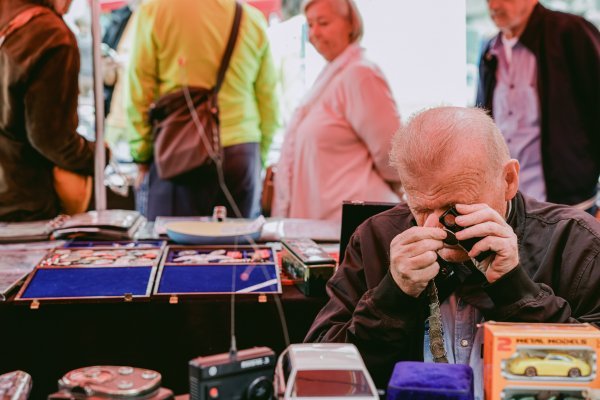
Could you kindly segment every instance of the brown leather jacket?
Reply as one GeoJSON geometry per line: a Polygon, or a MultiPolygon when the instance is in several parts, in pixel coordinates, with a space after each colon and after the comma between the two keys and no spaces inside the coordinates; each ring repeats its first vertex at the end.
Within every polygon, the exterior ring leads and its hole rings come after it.
{"type": "MultiPolygon", "coordinates": [[[[56,165],[65,169],[89,175],[93,173],[93,146],[76,133],[78,122],[77,114],[79,53],[75,38],[61,18],[52,12],[37,17],[8,37],[0,49],[0,221],[18,221],[50,218],[59,214],[59,204],[52,182],[52,167],[56,165]]],[[[17,14],[36,3],[32,0],[1,0],[0,5],[0,28],[5,26],[17,14]]]]}
{"type": "MultiPolygon", "coordinates": [[[[490,285],[477,269],[464,277],[437,282],[441,301],[453,291],[465,301],[481,310],[486,320],[542,322],[591,322],[600,325],[600,222],[584,212],[564,206],[539,202],[518,194],[513,201],[513,209],[508,221],[518,236],[520,265],[498,281],[490,285]]],[[[406,204],[370,218],[357,229],[346,251],[344,261],[327,285],[330,300],[318,315],[305,340],[309,342],[352,342],[358,347],[378,387],[385,387],[395,363],[401,360],[423,360],[424,323],[428,313],[426,297],[413,298],[402,292],[389,274],[389,250],[392,239],[401,232],[416,224],[406,204]]]]}

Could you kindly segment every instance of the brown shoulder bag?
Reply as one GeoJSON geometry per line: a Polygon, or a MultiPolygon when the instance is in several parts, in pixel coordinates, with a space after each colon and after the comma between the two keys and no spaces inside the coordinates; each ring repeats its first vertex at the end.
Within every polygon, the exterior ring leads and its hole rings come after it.
{"type": "Polygon", "coordinates": [[[171,179],[198,167],[210,164],[214,160],[221,157],[219,118],[219,111],[217,101],[217,95],[223,82],[235,44],[238,34],[242,13],[242,5],[236,1],[235,17],[226,49],[218,72],[217,81],[214,87],[210,89],[195,87],[185,87],[175,92],[164,95],[150,107],[149,119],[153,128],[154,146],[154,161],[160,179],[171,179]]]}

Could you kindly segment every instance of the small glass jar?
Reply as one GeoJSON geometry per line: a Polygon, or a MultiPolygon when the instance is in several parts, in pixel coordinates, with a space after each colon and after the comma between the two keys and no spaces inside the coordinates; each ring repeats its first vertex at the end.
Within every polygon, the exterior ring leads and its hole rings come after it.
{"type": "Polygon", "coordinates": [[[227,210],[225,206],[216,206],[213,208],[213,212],[212,217],[213,221],[221,222],[225,221],[225,220],[227,216],[227,210]]]}

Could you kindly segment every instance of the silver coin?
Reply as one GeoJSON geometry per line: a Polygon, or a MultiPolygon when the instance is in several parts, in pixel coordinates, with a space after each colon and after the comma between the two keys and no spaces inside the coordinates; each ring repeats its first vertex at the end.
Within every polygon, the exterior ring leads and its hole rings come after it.
{"type": "Polygon", "coordinates": [[[118,369],[118,373],[121,375],[129,375],[133,373],[134,371],[133,367],[129,367],[123,366],[125,367],[121,367],[118,369]]]}
{"type": "Polygon", "coordinates": [[[132,381],[124,380],[117,382],[117,387],[122,390],[129,389],[133,387],[134,385],[132,381]]]}

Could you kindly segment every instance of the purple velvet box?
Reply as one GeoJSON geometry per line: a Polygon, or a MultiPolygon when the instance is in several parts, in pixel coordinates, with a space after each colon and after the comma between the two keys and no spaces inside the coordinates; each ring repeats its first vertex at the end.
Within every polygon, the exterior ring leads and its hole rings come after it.
{"type": "Polygon", "coordinates": [[[470,366],[459,364],[429,363],[416,362],[397,362],[388,385],[387,400],[473,400],[473,372],[470,366]]]}

